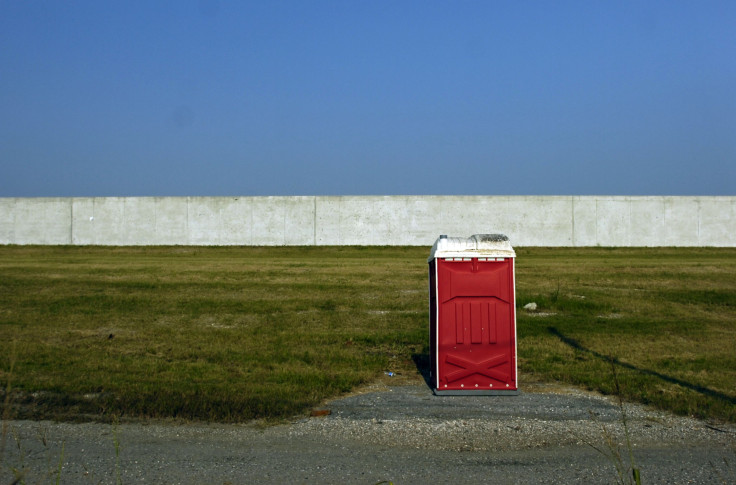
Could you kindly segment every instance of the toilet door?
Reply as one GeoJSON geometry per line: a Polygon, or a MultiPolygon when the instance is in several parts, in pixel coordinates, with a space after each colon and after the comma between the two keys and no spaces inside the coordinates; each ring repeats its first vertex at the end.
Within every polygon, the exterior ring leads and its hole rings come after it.
{"type": "Polygon", "coordinates": [[[437,260],[439,319],[437,331],[437,391],[503,391],[516,390],[516,357],[513,258],[494,258],[488,261],[481,258],[453,258],[437,260]]]}

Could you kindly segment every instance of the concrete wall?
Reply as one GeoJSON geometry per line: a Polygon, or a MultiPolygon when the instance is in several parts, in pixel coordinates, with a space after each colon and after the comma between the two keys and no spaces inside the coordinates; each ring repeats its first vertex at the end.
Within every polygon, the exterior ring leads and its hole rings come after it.
{"type": "Polygon", "coordinates": [[[336,197],[306,196],[302,197],[258,197],[0,198],[0,244],[147,245],[431,245],[439,234],[458,236],[496,232],[507,234],[514,246],[713,246],[736,247],[736,197],[514,196],[346,196],[336,197]]]}

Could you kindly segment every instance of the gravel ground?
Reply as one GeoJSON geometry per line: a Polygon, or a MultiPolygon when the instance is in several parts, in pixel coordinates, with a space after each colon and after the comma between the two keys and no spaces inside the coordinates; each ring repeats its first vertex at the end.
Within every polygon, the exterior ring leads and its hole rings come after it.
{"type": "MultiPolygon", "coordinates": [[[[12,468],[25,470],[25,483],[54,483],[60,473],[61,483],[191,483],[351,483],[374,484],[387,479],[395,484],[456,483],[615,483],[619,478],[611,452],[619,449],[624,463],[630,463],[619,405],[609,398],[569,388],[527,385],[518,396],[435,397],[425,384],[412,383],[398,386],[377,385],[350,396],[326,403],[327,416],[305,418],[269,428],[258,423],[235,425],[152,422],[111,425],[18,421],[5,422],[0,485],[13,482],[12,468]]],[[[701,422],[627,404],[625,410],[634,459],[641,472],[643,483],[736,483],[736,426],[701,422]]]]}

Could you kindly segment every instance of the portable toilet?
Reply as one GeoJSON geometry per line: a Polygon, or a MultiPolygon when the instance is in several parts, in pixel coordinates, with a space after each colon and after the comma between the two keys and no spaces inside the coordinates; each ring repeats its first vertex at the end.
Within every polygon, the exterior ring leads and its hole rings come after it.
{"type": "Polygon", "coordinates": [[[516,328],[514,262],[516,255],[507,236],[500,234],[478,234],[467,238],[440,236],[433,245],[428,261],[429,265],[431,386],[436,395],[517,395],[516,328]]]}

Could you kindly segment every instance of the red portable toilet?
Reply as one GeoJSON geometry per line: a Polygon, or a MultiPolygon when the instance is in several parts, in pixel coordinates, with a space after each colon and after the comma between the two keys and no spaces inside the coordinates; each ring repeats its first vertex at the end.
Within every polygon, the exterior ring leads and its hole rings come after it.
{"type": "Polygon", "coordinates": [[[433,245],[429,260],[431,386],[436,395],[518,395],[517,378],[514,261],[516,255],[507,237],[501,234],[480,234],[465,238],[440,236],[433,245]]]}

